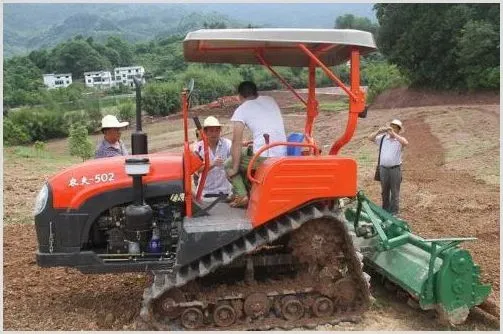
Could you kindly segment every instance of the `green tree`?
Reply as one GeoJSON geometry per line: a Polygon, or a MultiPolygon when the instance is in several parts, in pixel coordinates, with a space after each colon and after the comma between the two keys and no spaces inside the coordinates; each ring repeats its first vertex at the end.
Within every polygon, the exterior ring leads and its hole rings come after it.
{"type": "Polygon", "coordinates": [[[91,142],[88,137],[88,131],[84,125],[73,125],[70,130],[69,145],[69,149],[70,155],[80,157],[84,161],[92,156],[93,150],[93,146],[91,142]]]}
{"type": "Polygon", "coordinates": [[[390,64],[384,61],[379,62],[371,62],[362,67],[361,76],[362,74],[362,84],[368,86],[367,99],[367,104],[371,103],[376,96],[388,89],[407,85],[408,83],[407,79],[401,74],[396,65],[390,64]]]}
{"type": "Polygon", "coordinates": [[[486,21],[469,21],[464,26],[457,41],[457,64],[460,68],[460,71],[464,76],[466,86],[470,89],[479,88],[489,88],[494,89],[499,88],[499,53],[495,52],[495,45],[499,45],[499,31],[496,26],[486,21]]]}
{"type": "Polygon", "coordinates": [[[377,37],[378,47],[385,56],[410,78],[412,84],[416,86],[431,86],[435,88],[466,88],[472,82],[468,78],[472,72],[470,62],[480,62],[471,55],[478,53],[471,48],[482,48],[488,55],[488,63],[482,64],[477,70],[481,72],[499,67],[499,4],[414,4],[392,3],[391,4],[375,4],[376,15],[380,26],[377,37]],[[460,53],[468,53],[460,59],[460,53]],[[479,23],[468,25],[472,21],[479,23]],[[471,45],[469,41],[478,42],[471,45]],[[487,23],[482,26],[481,22],[487,23]],[[498,32],[496,37],[494,31],[498,32]],[[471,31],[466,30],[467,26],[471,31]]]}
{"type": "Polygon", "coordinates": [[[209,22],[204,22],[203,27],[205,29],[226,29],[227,27],[227,25],[223,22],[213,22],[207,23],[209,22]]]}
{"type": "Polygon", "coordinates": [[[238,68],[231,67],[224,67],[219,71],[217,66],[208,66],[206,67],[199,64],[191,64],[185,72],[179,74],[176,78],[178,82],[187,82],[191,79],[195,79],[195,90],[193,95],[195,102],[201,104],[213,101],[222,96],[230,95],[234,95],[238,86],[242,79],[238,68]]]}
{"type": "Polygon", "coordinates": [[[51,72],[51,68],[48,68],[49,53],[47,49],[43,49],[39,50],[35,50],[29,53],[28,58],[30,61],[42,71],[47,72],[51,72]]]}
{"type": "Polygon", "coordinates": [[[105,46],[110,49],[115,51],[119,56],[118,63],[113,65],[118,67],[123,66],[129,66],[133,65],[133,50],[130,44],[122,39],[118,37],[114,36],[109,36],[105,45],[105,46]]]}
{"type": "Polygon", "coordinates": [[[89,71],[107,69],[111,67],[110,61],[104,56],[97,51],[83,39],[75,39],[59,45],[51,51],[51,65],[57,73],[72,73],[75,78],[82,78],[84,72],[89,71]]]}
{"type": "Polygon", "coordinates": [[[44,88],[42,72],[28,57],[14,57],[8,60],[4,60],[4,100],[3,102],[5,106],[12,107],[26,104],[33,105],[40,103],[42,99],[42,97],[39,90],[44,88]]]}
{"type": "Polygon", "coordinates": [[[367,31],[375,34],[378,28],[378,24],[372,22],[369,18],[356,16],[352,14],[345,14],[345,15],[337,17],[335,23],[335,29],[353,29],[367,31]]]}

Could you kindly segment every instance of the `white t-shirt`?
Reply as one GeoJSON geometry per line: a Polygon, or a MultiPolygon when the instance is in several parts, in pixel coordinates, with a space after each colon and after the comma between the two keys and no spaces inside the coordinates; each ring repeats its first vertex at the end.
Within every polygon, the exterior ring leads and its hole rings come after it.
{"type": "MultiPolygon", "coordinates": [[[[218,193],[230,194],[232,187],[228,180],[223,166],[216,166],[208,171],[208,172],[203,191],[203,196],[207,194],[220,194],[218,193]]],[[[228,139],[224,138],[220,138],[214,153],[210,148],[209,154],[210,160],[212,163],[216,157],[221,157],[224,161],[231,156],[231,146],[232,142],[228,139]]],[[[203,141],[199,141],[194,146],[194,152],[204,159],[204,148],[203,141]]]]}
{"type": "Polygon", "coordinates": [[[380,146],[381,140],[384,136],[384,140],[382,144],[380,160],[380,166],[391,167],[402,164],[401,150],[402,152],[402,145],[396,138],[392,138],[388,135],[383,135],[376,136],[375,143],[380,146]]]}
{"type": "MultiPolygon", "coordinates": [[[[273,98],[268,96],[259,96],[255,99],[246,101],[237,108],[232,116],[231,121],[236,121],[241,122],[251,130],[253,137],[253,151],[256,152],[265,144],[264,134],[269,134],[269,143],[278,142],[285,142],[286,140],[284,125],[279,106],[273,98]]],[[[264,157],[286,156],[286,146],[277,146],[265,151],[260,155],[264,157]]]]}

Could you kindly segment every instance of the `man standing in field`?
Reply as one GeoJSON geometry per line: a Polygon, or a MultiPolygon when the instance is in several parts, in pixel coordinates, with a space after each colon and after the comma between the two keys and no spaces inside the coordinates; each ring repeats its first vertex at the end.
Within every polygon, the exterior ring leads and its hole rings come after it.
{"type": "MultiPolygon", "coordinates": [[[[239,97],[241,104],[235,111],[231,119],[233,126],[231,157],[225,164],[228,176],[233,186],[233,190],[235,197],[234,201],[229,204],[233,207],[246,207],[248,203],[248,196],[246,187],[244,182],[244,178],[249,164],[252,157],[247,154],[247,148],[243,149],[243,133],[246,126],[251,130],[253,139],[253,152],[257,152],[262,146],[266,144],[265,137],[268,136],[270,142],[286,142],[284,125],[279,106],[272,97],[264,96],[259,96],[256,85],[250,81],[243,81],[238,88],[239,97]]],[[[286,146],[276,146],[262,153],[254,167],[256,168],[268,157],[286,156],[286,146]]]]}
{"type": "Polygon", "coordinates": [[[380,156],[379,167],[382,196],[382,208],[394,215],[397,215],[399,211],[399,199],[400,187],[402,179],[401,167],[402,161],[402,148],[408,145],[408,141],[403,137],[398,134],[403,131],[402,121],[395,119],[386,126],[381,127],[377,131],[370,134],[367,138],[376,144],[380,147],[380,156]]]}
{"type": "Polygon", "coordinates": [[[103,117],[101,130],[104,135],[103,139],[98,145],[96,149],[95,158],[102,158],[118,156],[124,156],[128,155],[127,149],[124,143],[121,139],[121,129],[129,125],[129,122],[119,122],[116,116],[111,115],[107,115],[103,117]]]}

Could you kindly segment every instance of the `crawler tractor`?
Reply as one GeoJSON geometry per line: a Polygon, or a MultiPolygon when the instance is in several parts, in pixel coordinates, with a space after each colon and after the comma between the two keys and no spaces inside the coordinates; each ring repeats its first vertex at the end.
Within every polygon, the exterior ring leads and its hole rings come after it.
{"type": "MultiPolygon", "coordinates": [[[[144,291],[140,317],[156,329],[253,329],[284,328],[344,321],[355,321],[370,305],[369,276],[362,270],[364,261],[380,274],[399,285],[426,308],[440,309],[453,322],[465,321],[467,309],[479,304],[487,297],[490,288],[479,283],[478,269],[467,252],[448,253],[457,247],[451,240],[447,248],[440,240],[431,247],[428,240],[414,239],[405,223],[377,211],[357,191],[357,164],[355,160],[338,154],[354,133],[358,119],[366,116],[365,95],[360,86],[359,57],[376,49],[371,33],[353,30],[277,29],[225,29],[221,30],[199,30],[188,34],[183,43],[185,60],[193,62],[265,65],[306,106],[307,112],[304,129],[290,136],[288,141],[267,143],[253,155],[247,175],[251,184],[249,205],[246,210],[230,207],[218,197],[212,202],[202,201],[201,194],[209,168],[209,153],[202,159],[190,151],[188,134],[190,99],[194,81],[181,92],[184,138],[182,154],[160,153],[148,154],[146,134],[141,131],[140,107],[137,107],[137,132],[132,135],[133,155],[88,161],[61,172],[49,179],[36,198],[35,219],[39,247],[36,257],[41,267],[62,266],[74,267],[84,273],[144,272],[151,276],[151,284],[144,291]],[[322,69],[349,97],[349,115],[344,133],[334,143],[324,156],[313,138],[313,124],[319,111],[315,92],[317,67],[322,69]],[[271,66],[308,67],[308,100],[301,97],[271,66]],[[252,170],[253,162],[263,151],[278,145],[287,146],[290,155],[267,159],[257,170],[252,170]],[[350,85],[346,86],[328,67],[348,62],[350,67],[350,85]],[[198,190],[193,192],[191,176],[202,168],[198,190]],[[342,206],[345,198],[360,199],[357,209],[342,206]],[[420,263],[414,259],[414,248],[423,243],[420,263]],[[401,261],[393,266],[390,256],[401,261]],[[413,276],[425,270],[427,275],[413,276]],[[401,279],[405,272],[408,280],[401,279]]],[[[194,120],[208,153],[207,139],[196,116],[194,120]]]]}

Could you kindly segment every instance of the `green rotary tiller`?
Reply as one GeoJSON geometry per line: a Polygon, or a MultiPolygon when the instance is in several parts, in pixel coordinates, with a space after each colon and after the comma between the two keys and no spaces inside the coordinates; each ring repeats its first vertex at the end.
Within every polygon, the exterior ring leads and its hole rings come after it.
{"type": "Polygon", "coordinates": [[[406,222],[393,216],[372,202],[361,191],[356,195],[357,203],[356,208],[350,207],[345,210],[345,216],[348,222],[348,228],[353,234],[353,241],[361,250],[364,255],[364,263],[376,272],[400,287],[409,294],[411,298],[417,301],[421,309],[426,310],[435,309],[442,319],[446,319],[453,325],[460,324],[464,322],[472,308],[485,302],[491,291],[491,286],[480,283],[480,268],[473,261],[472,257],[468,251],[459,247],[460,242],[476,240],[476,238],[450,238],[424,239],[414,234],[406,222]]]}

